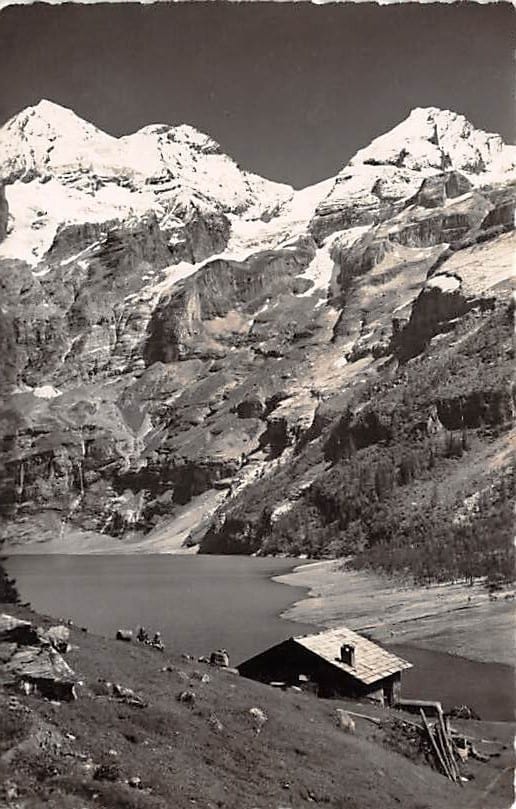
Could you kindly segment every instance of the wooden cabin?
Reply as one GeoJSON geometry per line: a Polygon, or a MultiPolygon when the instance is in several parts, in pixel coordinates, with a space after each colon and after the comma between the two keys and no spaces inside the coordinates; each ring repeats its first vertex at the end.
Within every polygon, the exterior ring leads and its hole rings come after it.
{"type": "Polygon", "coordinates": [[[402,670],[412,668],[412,664],[393,654],[372,641],[345,627],[341,627],[312,635],[292,637],[256,655],[238,666],[239,673],[248,678],[270,684],[284,684],[314,691],[321,697],[347,697],[356,698],[371,697],[394,706],[400,698],[402,670]]]}

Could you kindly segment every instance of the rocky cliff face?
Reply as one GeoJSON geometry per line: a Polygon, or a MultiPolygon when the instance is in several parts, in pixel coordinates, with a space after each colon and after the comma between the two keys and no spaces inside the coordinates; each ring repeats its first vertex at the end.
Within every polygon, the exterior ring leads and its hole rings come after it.
{"type": "MultiPolygon", "coordinates": [[[[497,136],[477,131],[460,115],[435,109],[415,110],[406,121],[359,152],[336,177],[300,192],[241,171],[213,140],[188,126],[153,125],[125,138],[112,138],[58,106],[44,102],[17,115],[0,132],[0,169],[7,203],[0,195],[0,345],[3,351],[1,428],[3,533],[12,542],[54,538],[71,525],[132,541],[132,548],[163,550],[203,540],[203,549],[257,551],[278,521],[323,480],[329,464],[349,463],[356,453],[394,444],[403,410],[398,401],[413,363],[453,364],[471,334],[489,328],[509,302],[515,190],[513,151],[497,136]],[[367,408],[368,399],[380,396],[387,410],[367,408]]],[[[436,436],[467,427],[480,433],[485,427],[507,430],[512,406],[503,370],[499,378],[486,377],[484,389],[430,390],[414,424],[436,423],[436,436]]],[[[438,438],[435,450],[446,452],[446,440],[438,438]]],[[[486,349],[486,369],[494,361],[486,349]]]]}

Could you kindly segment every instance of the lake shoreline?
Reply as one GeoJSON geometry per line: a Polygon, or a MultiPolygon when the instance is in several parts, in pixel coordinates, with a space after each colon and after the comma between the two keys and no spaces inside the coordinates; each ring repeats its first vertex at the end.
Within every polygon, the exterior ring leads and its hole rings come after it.
{"type": "Polygon", "coordinates": [[[298,565],[290,572],[278,576],[274,579],[282,584],[306,588],[307,596],[295,602],[281,614],[282,618],[323,627],[331,627],[344,624],[357,631],[366,632],[374,639],[387,644],[408,644],[488,663],[513,664],[512,646],[514,605],[512,591],[494,597],[489,595],[483,583],[477,582],[471,586],[464,583],[448,583],[423,587],[401,582],[372,572],[343,569],[343,560],[329,560],[298,565]]]}
{"type": "Polygon", "coordinates": [[[468,704],[483,718],[506,722],[513,721],[515,708],[514,670],[512,648],[514,607],[512,599],[491,600],[481,581],[470,587],[463,584],[452,584],[418,587],[367,571],[342,570],[342,559],[297,566],[293,571],[277,576],[275,580],[282,584],[306,588],[308,595],[296,601],[280,615],[283,619],[318,625],[320,629],[345,625],[371,638],[413,664],[413,668],[404,672],[402,691],[405,698],[440,700],[447,711],[458,704],[468,704]]]}
{"type": "MultiPolygon", "coordinates": [[[[399,728],[400,719],[415,718],[379,705],[358,704],[353,700],[322,701],[309,694],[272,688],[166,649],[163,654],[141,644],[125,643],[71,626],[67,660],[77,681],[77,700],[56,702],[20,691],[15,695],[0,685],[0,714],[11,735],[4,734],[0,782],[18,784],[23,804],[58,807],[96,806],[139,807],[234,807],[327,806],[337,809],[345,803],[375,809],[423,806],[434,809],[453,806],[462,809],[481,805],[487,789],[492,808],[508,807],[514,794],[509,771],[513,763],[511,726],[505,723],[456,721],[453,726],[475,739],[488,739],[482,749],[499,751],[498,756],[485,762],[467,761],[468,782],[461,791],[435,769],[414,744],[406,751],[406,735],[399,728]],[[376,723],[357,718],[353,733],[346,733],[337,725],[337,710],[361,711],[376,723]],[[132,692],[143,704],[132,704],[113,694],[113,683],[130,697],[132,692]],[[100,767],[109,765],[113,778],[99,778],[100,767]],[[179,697],[191,693],[194,707],[179,697]],[[130,778],[137,778],[142,787],[129,785],[130,778]]],[[[20,606],[1,604],[0,611],[47,629],[56,623],[48,615],[20,606]]]]}
{"type": "MultiPolygon", "coordinates": [[[[293,600],[276,617],[290,622],[314,626],[314,631],[343,624],[386,644],[408,644],[464,657],[478,661],[512,665],[513,607],[512,594],[503,594],[495,600],[490,597],[483,584],[478,582],[471,586],[464,583],[426,586],[416,586],[372,572],[343,569],[343,560],[310,561],[292,557],[257,557],[279,560],[278,570],[262,574],[275,583],[301,589],[293,594],[293,600]]],[[[80,531],[60,540],[4,547],[3,556],[12,558],[34,556],[128,557],[135,555],[149,558],[154,555],[169,558],[181,558],[183,554],[162,552],[157,554],[135,553],[131,546],[115,541],[100,550],[98,544],[98,535],[80,531]]],[[[188,553],[189,558],[206,556],[188,553]]]]}

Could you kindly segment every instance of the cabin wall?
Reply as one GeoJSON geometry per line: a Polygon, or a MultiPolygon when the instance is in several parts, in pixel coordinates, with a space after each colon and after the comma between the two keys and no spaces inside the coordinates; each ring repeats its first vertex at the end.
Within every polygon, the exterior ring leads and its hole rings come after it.
{"type": "Polygon", "coordinates": [[[313,680],[312,674],[318,671],[317,661],[310,661],[307,653],[296,644],[289,641],[275,646],[238,666],[239,673],[243,676],[266,683],[280,681],[292,685],[298,684],[300,674],[306,674],[313,680]]]}
{"type": "Polygon", "coordinates": [[[376,682],[371,688],[375,690],[382,690],[384,695],[385,702],[390,706],[393,706],[397,704],[401,696],[401,672],[397,672],[376,682]]]}
{"type": "Polygon", "coordinates": [[[385,685],[383,686],[386,700],[389,705],[392,706],[396,706],[401,698],[401,672],[399,672],[386,679],[385,685]]]}

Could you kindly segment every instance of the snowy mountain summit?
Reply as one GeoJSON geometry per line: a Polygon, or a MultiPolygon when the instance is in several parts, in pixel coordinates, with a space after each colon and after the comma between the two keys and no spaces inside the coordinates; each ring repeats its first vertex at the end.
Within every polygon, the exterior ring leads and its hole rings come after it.
{"type": "Polygon", "coordinates": [[[167,192],[180,185],[209,194],[228,210],[247,209],[259,201],[269,202],[284,198],[289,192],[288,186],[266,181],[250,173],[241,171],[231,158],[223,154],[219,145],[210,137],[187,125],[173,126],[158,124],[146,126],[133,134],[117,138],[103,132],[79,117],[72,111],[50,101],[43,100],[13,117],[0,131],[1,173],[6,181],[55,178],[78,188],[96,190],[107,183],[114,182],[130,189],[142,191],[147,186],[153,186],[156,193],[167,192]]]}
{"type": "Polygon", "coordinates": [[[12,117],[0,131],[0,177],[9,188],[8,199],[13,225],[18,230],[17,239],[9,239],[4,246],[4,254],[34,262],[40,259],[51,245],[57,227],[65,222],[99,222],[124,219],[153,211],[160,221],[172,214],[179,196],[182,207],[186,197],[195,208],[255,218],[274,210],[293,194],[290,186],[270,181],[240,169],[212,138],[187,125],[173,126],[162,124],[148,125],[133,134],[118,138],[105,133],[79,117],[71,110],[46,100],[12,117]]]}
{"type": "Polygon", "coordinates": [[[406,119],[387,133],[373,140],[371,144],[357,153],[350,162],[350,166],[371,165],[390,165],[417,171],[454,169],[474,174],[486,172],[505,172],[516,165],[516,147],[506,147],[500,135],[477,130],[463,115],[433,107],[414,109],[406,119]]]}
{"type": "Polygon", "coordinates": [[[472,186],[505,181],[516,174],[516,147],[506,145],[498,134],[487,133],[477,129],[463,116],[451,111],[430,107],[414,109],[405,120],[388,132],[373,140],[370,145],[358,151],[336,177],[336,183],[328,195],[317,207],[314,231],[320,239],[341,228],[378,222],[404,208],[417,193],[425,179],[447,172],[459,172],[472,186]]]}

